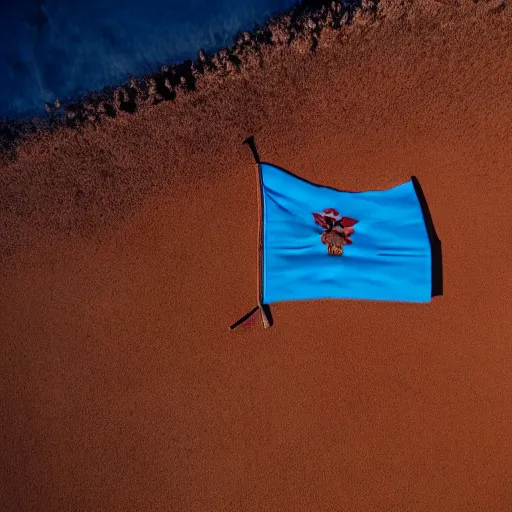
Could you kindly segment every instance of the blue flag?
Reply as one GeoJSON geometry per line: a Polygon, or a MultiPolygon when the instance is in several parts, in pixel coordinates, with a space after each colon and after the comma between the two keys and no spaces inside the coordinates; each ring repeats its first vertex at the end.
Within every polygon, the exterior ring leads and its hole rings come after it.
{"type": "Polygon", "coordinates": [[[421,204],[412,179],[398,186],[380,191],[346,192],[311,183],[268,163],[261,163],[259,167],[262,203],[262,302],[266,304],[281,301],[334,298],[416,302],[430,302],[432,295],[432,261],[431,246],[421,204]]]}

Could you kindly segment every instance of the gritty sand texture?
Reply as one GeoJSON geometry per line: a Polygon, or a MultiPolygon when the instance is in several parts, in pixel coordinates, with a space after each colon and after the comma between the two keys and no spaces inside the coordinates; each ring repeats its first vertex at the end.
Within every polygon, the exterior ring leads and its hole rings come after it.
{"type": "Polygon", "coordinates": [[[1,503],[4,511],[347,511],[504,512],[512,510],[512,235],[512,10],[497,3],[449,2],[393,2],[381,2],[377,17],[357,15],[355,24],[338,31],[324,31],[315,54],[308,53],[308,42],[264,50],[234,78],[206,81],[196,92],[105,121],[101,127],[64,128],[20,147],[17,159],[0,167],[0,261],[1,503]],[[317,183],[350,190],[382,189],[404,182],[413,174],[419,178],[444,249],[444,294],[426,305],[347,301],[304,301],[272,304],[273,328],[264,330],[259,319],[230,332],[227,327],[255,305],[257,280],[257,179],[253,158],[243,140],[254,134],[260,157],[317,183]]]}

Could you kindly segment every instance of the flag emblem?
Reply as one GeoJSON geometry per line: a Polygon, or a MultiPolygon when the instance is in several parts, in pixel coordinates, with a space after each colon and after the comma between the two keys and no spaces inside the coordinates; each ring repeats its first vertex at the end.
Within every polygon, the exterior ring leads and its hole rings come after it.
{"type": "Polygon", "coordinates": [[[358,221],[349,217],[341,217],[338,211],[334,208],[325,208],[322,213],[313,212],[314,222],[324,229],[321,238],[321,242],[327,246],[327,254],[333,256],[341,256],[343,253],[343,247],[348,244],[352,244],[352,240],[350,237],[355,231],[353,227],[358,221]]]}

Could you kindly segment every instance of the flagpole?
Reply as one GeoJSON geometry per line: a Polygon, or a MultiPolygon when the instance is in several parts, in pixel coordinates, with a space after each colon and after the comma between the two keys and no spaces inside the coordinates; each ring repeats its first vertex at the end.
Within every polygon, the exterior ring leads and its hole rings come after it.
{"type": "Polygon", "coordinates": [[[263,186],[260,161],[254,142],[254,137],[250,135],[244,142],[244,144],[248,144],[253,154],[255,160],[256,166],[257,187],[258,191],[257,195],[258,203],[258,234],[257,257],[257,279],[258,283],[257,294],[257,306],[252,310],[230,326],[229,329],[232,330],[247,320],[256,310],[260,310],[263,325],[265,329],[269,328],[271,324],[267,315],[262,301],[263,297],[262,290],[263,260],[262,253],[263,245],[262,241],[263,235],[263,199],[262,201],[263,186]]]}
{"type": "Polygon", "coordinates": [[[257,181],[258,214],[258,240],[257,253],[258,257],[257,268],[258,269],[257,276],[258,285],[257,292],[257,302],[261,315],[263,325],[265,329],[269,327],[270,323],[264,309],[262,302],[262,285],[263,263],[263,259],[262,255],[263,245],[262,239],[263,233],[263,211],[262,188],[263,188],[262,181],[260,160],[255,145],[253,136],[249,136],[244,142],[244,144],[248,144],[253,154],[255,160],[257,181]]]}
{"type": "Polygon", "coordinates": [[[258,283],[258,306],[260,310],[264,328],[267,329],[270,325],[262,303],[262,286],[263,264],[263,258],[262,254],[263,250],[263,243],[262,239],[263,233],[263,212],[262,189],[262,179],[259,158],[256,163],[257,173],[258,195],[258,248],[257,252],[258,256],[258,275],[257,279],[258,283]]]}

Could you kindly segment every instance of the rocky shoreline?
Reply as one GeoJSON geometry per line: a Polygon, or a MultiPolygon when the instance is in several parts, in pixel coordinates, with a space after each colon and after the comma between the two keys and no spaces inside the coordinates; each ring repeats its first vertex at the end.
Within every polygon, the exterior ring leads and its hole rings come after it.
{"type": "Polygon", "coordinates": [[[329,3],[312,0],[293,7],[288,11],[267,21],[264,26],[256,25],[252,31],[239,32],[234,39],[234,44],[213,54],[200,50],[195,61],[188,60],[180,64],[163,67],[155,73],[137,78],[133,77],[127,82],[117,87],[105,87],[102,91],[90,92],[77,100],[64,104],[57,98],[54,103],[45,105],[47,115],[16,119],[0,118],[0,156],[9,161],[16,158],[16,149],[20,144],[41,134],[51,132],[60,127],[79,129],[87,125],[98,125],[106,118],[113,118],[123,113],[132,114],[148,106],[175,100],[178,95],[193,93],[201,82],[222,79],[241,72],[249,61],[260,54],[263,48],[279,46],[286,47],[296,44],[302,45],[304,51],[314,53],[318,47],[320,36],[325,29],[338,30],[352,23],[358,15],[373,17],[377,16],[378,0],[366,0],[354,2],[333,1],[329,3]]]}

